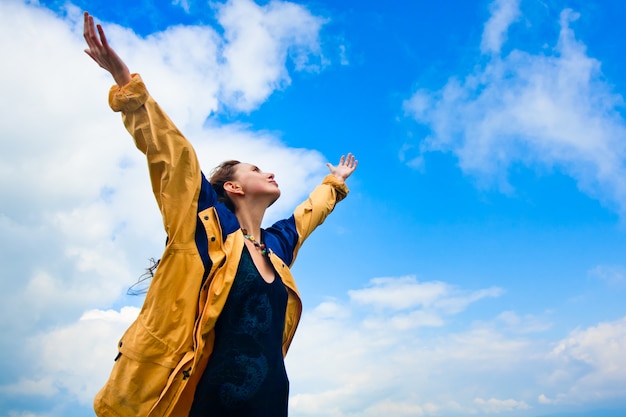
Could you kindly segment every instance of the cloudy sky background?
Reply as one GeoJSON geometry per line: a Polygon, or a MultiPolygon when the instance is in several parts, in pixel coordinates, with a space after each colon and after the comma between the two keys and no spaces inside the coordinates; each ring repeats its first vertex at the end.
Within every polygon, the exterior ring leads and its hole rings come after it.
{"type": "Polygon", "coordinates": [[[306,305],[302,321],[286,362],[291,382],[290,415],[351,417],[404,416],[622,416],[626,411],[626,129],[624,98],[626,91],[626,8],[620,0],[449,0],[441,2],[299,1],[158,2],[1,0],[0,5],[0,142],[0,333],[0,416],[23,417],[89,416],[93,396],[107,378],[116,350],[116,341],[138,312],[143,297],[125,295],[152,258],[160,256],[165,238],[142,157],[106,101],[111,78],[83,53],[82,10],[89,10],[102,22],[112,44],[196,147],[205,172],[224,159],[247,160],[275,173],[284,195],[267,215],[268,222],[286,215],[327,172],[324,164],[351,150],[361,163],[350,181],[351,195],[309,240],[294,269],[306,305]]]}

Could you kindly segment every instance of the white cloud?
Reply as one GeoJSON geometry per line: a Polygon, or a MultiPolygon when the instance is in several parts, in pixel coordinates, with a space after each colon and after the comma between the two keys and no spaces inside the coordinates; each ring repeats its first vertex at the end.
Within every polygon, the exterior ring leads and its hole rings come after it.
{"type": "Polygon", "coordinates": [[[608,285],[613,288],[623,288],[626,284],[626,268],[620,265],[598,265],[589,270],[588,274],[593,277],[605,282],[608,285]]]}
{"type": "Polygon", "coordinates": [[[166,110],[172,119],[182,128],[189,126],[201,126],[205,119],[219,109],[220,80],[223,67],[219,63],[223,41],[213,28],[198,26],[174,26],[162,32],[152,34],[143,39],[129,30],[110,23],[103,23],[111,42],[122,57],[126,60],[131,72],[140,72],[153,96],[166,110]]]}
{"type": "Polygon", "coordinates": [[[552,323],[545,321],[545,319],[529,314],[522,316],[513,311],[505,311],[498,315],[497,320],[505,325],[511,331],[524,334],[534,333],[547,331],[552,327],[552,323]]]}
{"type": "Polygon", "coordinates": [[[414,416],[435,415],[439,412],[439,407],[433,404],[427,403],[423,405],[419,405],[408,403],[404,403],[389,401],[382,401],[365,410],[365,415],[372,416],[392,416],[396,417],[409,416],[414,416]]]}
{"type": "Polygon", "coordinates": [[[493,398],[487,400],[480,398],[476,398],[473,402],[477,405],[481,412],[488,414],[496,414],[518,410],[524,410],[530,408],[525,402],[512,399],[501,400],[493,398]]]}
{"type": "Polygon", "coordinates": [[[372,287],[360,290],[356,290],[349,292],[351,299],[358,303],[374,306],[380,308],[388,308],[396,310],[402,310],[410,307],[421,306],[427,307],[431,305],[438,299],[447,294],[449,290],[447,284],[435,282],[418,283],[415,277],[404,277],[399,279],[389,278],[377,278],[370,281],[372,287]]]}
{"type": "Polygon", "coordinates": [[[507,55],[498,54],[503,35],[515,16],[516,1],[493,2],[493,15],[483,34],[483,49],[492,55],[482,57],[473,72],[461,77],[452,77],[440,91],[418,90],[405,104],[405,110],[419,122],[428,126],[432,133],[420,143],[421,155],[406,164],[421,166],[423,153],[435,151],[453,152],[457,157],[462,171],[473,176],[483,185],[495,184],[505,191],[511,189],[507,176],[508,169],[515,163],[521,163],[533,169],[559,169],[576,179],[581,190],[602,201],[621,213],[626,212],[626,123],[618,112],[624,101],[602,77],[600,62],[587,55],[585,45],[576,39],[571,24],[579,17],[572,10],[564,10],[561,14],[559,39],[552,53],[533,54],[513,47],[507,55]]]}
{"type": "Polygon", "coordinates": [[[506,40],[506,35],[510,26],[520,15],[519,4],[519,0],[496,0],[490,5],[490,10],[492,14],[490,18],[486,23],[484,29],[481,44],[481,51],[484,53],[499,53],[503,44],[506,40]]]}
{"type": "Polygon", "coordinates": [[[218,19],[225,31],[224,36],[227,43],[223,52],[225,62],[224,75],[224,91],[227,103],[241,110],[248,111],[256,107],[268,97],[271,92],[289,85],[291,81],[287,69],[284,64],[287,57],[291,58],[296,70],[317,69],[322,64],[313,62],[314,57],[320,57],[321,53],[318,35],[324,20],[311,14],[301,6],[291,3],[272,1],[262,7],[250,0],[231,0],[219,9],[218,19]]]}
{"type": "Polygon", "coordinates": [[[119,339],[125,330],[138,315],[139,308],[125,307],[118,312],[111,310],[106,311],[96,310],[87,311],[78,322],[34,337],[30,341],[24,348],[35,363],[37,371],[33,374],[22,378],[16,383],[0,387],[0,391],[11,395],[52,397],[62,390],[68,391],[82,404],[90,405],[95,394],[105,382],[117,352],[114,341],[119,339]]]}
{"type": "Polygon", "coordinates": [[[551,376],[555,380],[561,381],[567,379],[572,382],[568,389],[558,392],[561,402],[566,401],[572,402],[609,399],[626,395],[626,343],[626,317],[613,322],[606,322],[584,329],[577,329],[571,332],[568,337],[560,341],[552,351],[551,357],[561,365],[551,376]]]}
{"type": "Polygon", "coordinates": [[[460,313],[463,309],[448,307],[457,304],[460,297],[466,300],[463,304],[478,302],[487,294],[493,297],[501,295],[501,290],[468,291],[440,282],[419,282],[413,277],[373,279],[367,288],[349,291],[349,302],[343,303],[337,300],[326,301],[310,312],[305,312],[298,335],[287,358],[293,387],[291,407],[294,415],[376,416],[384,414],[395,415],[443,415],[461,410],[468,411],[474,397],[461,400],[453,391],[477,369],[503,367],[513,357],[524,357],[530,346],[525,340],[509,340],[499,332],[484,326],[455,333],[443,329],[446,323],[443,319],[460,313]],[[461,408],[457,401],[466,402],[461,408]]]}
{"type": "MultiPolygon", "coordinates": [[[[626,332],[626,319],[574,331],[565,340],[552,342],[545,340],[550,323],[540,317],[508,311],[461,327],[444,324],[439,327],[402,327],[393,323],[398,313],[380,320],[381,326],[373,327],[369,324],[372,304],[365,304],[351,296],[348,301],[328,300],[311,311],[305,311],[299,331],[286,360],[291,381],[291,416],[373,417],[383,415],[453,416],[516,413],[521,416],[556,413],[560,406],[599,404],[622,398],[625,372],[623,355],[626,332]]],[[[369,300],[386,299],[387,286],[351,291],[350,295],[366,290],[369,300]]],[[[418,312],[424,307],[420,304],[406,303],[407,308],[399,313],[409,316],[418,312]]],[[[388,287],[407,285],[407,277],[385,278],[388,287]]],[[[439,295],[441,301],[455,294],[439,295]]],[[[424,282],[436,286],[446,285],[439,282],[424,282]]],[[[473,293],[466,290],[456,289],[462,293],[473,293]]]]}
{"type": "Polygon", "coordinates": [[[172,0],[172,4],[180,6],[186,13],[189,13],[190,9],[190,5],[188,0],[172,0]]]}
{"type": "Polygon", "coordinates": [[[538,398],[538,402],[541,404],[553,404],[554,402],[555,401],[542,394],[540,394],[538,398]]]}
{"type": "Polygon", "coordinates": [[[365,305],[370,305],[378,309],[403,310],[409,308],[419,307],[438,310],[448,314],[457,313],[463,310],[471,303],[486,297],[496,297],[502,294],[502,290],[498,288],[493,288],[470,293],[461,291],[451,285],[441,282],[433,282],[419,283],[415,277],[407,276],[399,279],[395,278],[378,278],[370,280],[370,287],[365,289],[349,291],[349,295],[354,302],[365,305]]]}

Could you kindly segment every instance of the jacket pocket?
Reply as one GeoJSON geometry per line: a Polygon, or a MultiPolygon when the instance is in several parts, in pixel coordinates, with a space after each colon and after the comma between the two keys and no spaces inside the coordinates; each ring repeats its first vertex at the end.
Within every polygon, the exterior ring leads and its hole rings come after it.
{"type": "Polygon", "coordinates": [[[110,376],[107,382],[97,395],[94,401],[94,409],[99,417],[143,417],[148,415],[163,393],[168,387],[168,380],[174,369],[182,358],[183,354],[174,354],[166,345],[147,330],[138,319],[125,333],[119,345],[119,353],[110,376]]]}

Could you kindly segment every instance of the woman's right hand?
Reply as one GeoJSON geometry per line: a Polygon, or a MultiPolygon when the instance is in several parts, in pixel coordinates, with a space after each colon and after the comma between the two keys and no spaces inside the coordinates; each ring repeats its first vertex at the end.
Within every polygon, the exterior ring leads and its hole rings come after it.
{"type": "Polygon", "coordinates": [[[89,48],[85,51],[98,65],[108,71],[113,77],[118,86],[121,87],[128,83],[131,79],[131,75],[127,66],[117,54],[109,45],[101,25],[97,24],[97,33],[93,17],[88,12],[84,12],[84,37],[89,48]]]}

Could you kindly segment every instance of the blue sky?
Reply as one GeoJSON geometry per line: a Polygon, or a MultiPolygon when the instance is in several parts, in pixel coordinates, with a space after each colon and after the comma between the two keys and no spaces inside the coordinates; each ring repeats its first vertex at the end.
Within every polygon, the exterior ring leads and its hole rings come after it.
{"type": "Polygon", "coordinates": [[[540,0],[358,1],[135,1],[5,1],[0,2],[0,110],[0,193],[0,331],[0,417],[89,416],[92,398],[109,373],[119,336],[137,314],[143,297],[125,295],[152,257],[159,257],[165,239],[143,160],[105,99],[112,79],[83,53],[82,10],[89,10],[104,25],[111,42],[196,147],[205,172],[224,159],[238,158],[276,173],[283,195],[267,214],[268,222],[286,216],[343,153],[355,152],[361,164],[349,181],[351,194],[303,247],[294,270],[304,301],[304,316],[286,362],[291,383],[290,416],[410,416],[615,417],[626,412],[626,121],[624,98],[626,91],[626,8],[621,1],[540,0]]]}

